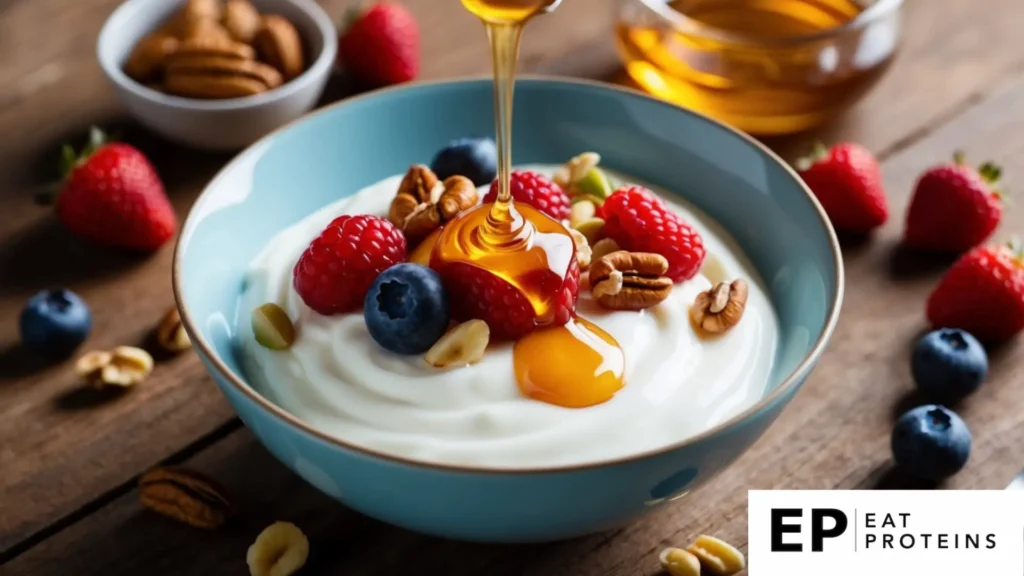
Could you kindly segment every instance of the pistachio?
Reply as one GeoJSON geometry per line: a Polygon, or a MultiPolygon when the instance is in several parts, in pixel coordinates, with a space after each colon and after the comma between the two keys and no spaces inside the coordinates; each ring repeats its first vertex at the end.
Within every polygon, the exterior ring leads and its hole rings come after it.
{"type": "Polygon", "coordinates": [[[300,75],[305,67],[302,42],[296,29],[288,20],[281,16],[275,15],[263,15],[259,27],[254,37],[253,42],[262,60],[273,66],[288,80],[300,75]]]}
{"type": "Polygon", "coordinates": [[[457,325],[438,340],[425,356],[426,362],[432,366],[439,368],[470,365],[480,361],[483,357],[489,342],[490,330],[487,324],[483,320],[474,319],[457,325]]]}
{"type": "Polygon", "coordinates": [[[743,570],[746,566],[744,555],[737,548],[722,540],[706,535],[702,535],[686,549],[699,559],[702,566],[718,576],[731,576],[743,570]]]}
{"type": "Polygon", "coordinates": [[[600,163],[600,155],[594,152],[584,152],[572,158],[556,171],[553,178],[554,182],[567,191],[600,163]]]}
{"type": "Polygon", "coordinates": [[[142,505],[158,513],[199,528],[212,529],[220,527],[234,513],[234,508],[226,490],[215,481],[197,472],[178,467],[159,467],[141,476],[139,484],[140,498],[142,505]]]}
{"type": "Polygon", "coordinates": [[[629,252],[621,250],[603,256],[591,262],[589,278],[592,288],[592,293],[599,305],[612,310],[642,310],[656,305],[665,300],[671,292],[673,285],[672,280],[665,276],[668,268],[668,262],[662,255],[651,253],[629,252]]]}
{"type": "Polygon", "coordinates": [[[666,548],[659,554],[659,560],[663,569],[671,576],[700,576],[701,572],[701,566],[698,558],[688,551],[677,548],[666,548]]]}
{"type": "Polygon", "coordinates": [[[702,333],[712,335],[723,333],[737,324],[743,316],[748,295],[748,287],[745,281],[737,279],[731,283],[721,282],[716,285],[710,290],[700,293],[689,310],[692,323],[701,329],[702,333]]]}
{"type": "Polygon", "coordinates": [[[596,152],[584,152],[570,160],[556,171],[553,181],[561,187],[573,198],[583,196],[594,200],[596,205],[600,205],[612,192],[612,186],[606,174],[598,166],[601,159],[596,152]]]}
{"type": "Polygon", "coordinates": [[[581,195],[599,198],[603,200],[610,196],[613,190],[610,181],[602,169],[594,167],[587,173],[570,188],[570,194],[575,195],[581,195]]]}
{"type": "Polygon", "coordinates": [[[587,201],[581,201],[572,204],[571,206],[569,222],[571,227],[578,229],[579,225],[594,218],[596,214],[596,206],[593,202],[587,201]]]}
{"type": "Polygon", "coordinates": [[[592,259],[592,252],[587,239],[584,235],[577,230],[573,229],[569,229],[569,230],[574,242],[577,260],[580,267],[585,270],[590,266],[592,259]]]}
{"type": "Polygon", "coordinates": [[[604,219],[595,217],[587,220],[574,227],[585,236],[590,244],[593,245],[604,239],[604,228],[606,223],[604,219]]]}
{"type": "Polygon", "coordinates": [[[255,339],[263,347],[273,350],[286,350],[293,344],[296,338],[296,330],[286,311],[275,303],[266,303],[253,310],[251,321],[255,339]]]}
{"type": "Polygon", "coordinates": [[[169,352],[181,352],[190,348],[190,341],[182,323],[178,309],[173,306],[164,316],[157,328],[156,333],[157,343],[165,350],[169,352]]]}
{"type": "Polygon", "coordinates": [[[85,354],[76,361],[75,368],[76,373],[82,381],[98,388],[102,388],[108,386],[129,387],[143,380],[151,373],[153,366],[153,357],[147,352],[139,348],[126,346],[120,346],[111,351],[95,351],[85,354]]]}
{"type": "MultiPolygon", "coordinates": [[[[592,258],[592,262],[609,254],[620,250],[620,248],[616,241],[610,238],[603,238],[592,244],[591,243],[592,258]]],[[[581,233],[587,234],[581,230],[581,233]]],[[[603,220],[602,222],[602,229],[603,227],[603,220]]]]}
{"type": "Polygon", "coordinates": [[[260,26],[260,15],[254,6],[247,0],[228,0],[224,8],[223,25],[234,39],[248,44],[252,42],[260,26]]]}
{"type": "Polygon", "coordinates": [[[279,521],[272,524],[262,531],[247,551],[246,559],[251,576],[288,576],[294,574],[306,563],[309,552],[309,541],[302,531],[292,523],[279,521]]]}

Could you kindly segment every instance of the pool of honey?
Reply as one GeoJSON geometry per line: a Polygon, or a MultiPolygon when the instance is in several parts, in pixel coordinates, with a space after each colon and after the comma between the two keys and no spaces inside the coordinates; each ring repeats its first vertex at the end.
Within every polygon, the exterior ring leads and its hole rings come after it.
{"type": "Polygon", "coordinates": [[[788,43],[775,41],[836,29],[854,20],[865,8],[852,0],[676,0],[668,5],[685,17],[738,38],[746,38],[748,42],[684,33],[665,25],[652,25],[650,21],[621,21],[616,31],[619,49],[630,77],[653,95],[710,115],[751,133],[764,135],[794,133],[816,126],[848,107],[876,83],[891,60],[893,48],[884,38],[876,48],[881,54],[862,65],[839,65],[840,58],[852,59],[852,54],[841,55],[839,49],[849,52],[859,39],[852,35],[842,45],[830,46],[836,39],[813,43],[788,43]]]}

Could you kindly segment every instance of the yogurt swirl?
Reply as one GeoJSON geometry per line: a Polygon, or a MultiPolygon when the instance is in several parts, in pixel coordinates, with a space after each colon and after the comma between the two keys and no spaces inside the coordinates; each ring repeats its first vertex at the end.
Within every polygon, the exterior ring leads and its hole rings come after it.
{"type": "MultiPolygon", "coordinates": [[[[571,465],[625,457],[676,443],[724,421],[760,400],[772,371],[778,339],[777,319],[758,276],[731,239],[712,220],[661,195],[671,209],[699,230],[709,254],[701,274],[675,287],[669,299],[641,313],[609,311],[595,305],[588,292],[581,292],[577,313],[610,333],[621,344],[626,357],[625,387],[606,403],[582,409],[561,408],[522,396],[513,374],[512,343],[492,344],[482,362],[472,366],[448,370],[431,369],[420,356],[401,357],[380,348],[369,335],[361,313],[324,317],[307,308],[292,286],[292,270],[301,253],[331,220],[342,214],[386,214],[402,176],[398,174],[324,208],[277,234],[250,265],[237,330],[250,383],[271,401],[326,434],[372,450],[426,462],[496,468],[524,468],[571,465]],[[723,337],[707,341],[696,338],[687,313],[697,294],[721,280],[745,278],[751,286],[743,320],[723,337]],[[248,320],[251,310],[270,301],[283,307],[298,326],[297,342],[287,351],[266,350],[255,342],[248,320]]],[[[530,170],[552,175],[554,166],[525,166],[530,170]]]]}

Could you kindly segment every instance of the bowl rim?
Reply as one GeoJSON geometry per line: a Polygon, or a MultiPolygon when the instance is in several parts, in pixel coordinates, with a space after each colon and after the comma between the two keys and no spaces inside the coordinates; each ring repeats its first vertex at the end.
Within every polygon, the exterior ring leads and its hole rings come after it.
{"type": "Polygon", "coordinates": [[[443,84],[458,85],[493,81],[490,75],[420,82],[377,89],[332,103],[276,129],[231,159],[207,184],[194,201],[180,229],[174,251],[172,265],[172,291],[184,327],[194,345],[209,362],[209,366],[224,380],[270,415],[306,434],[335,447],[386,462],[424,469],[488,475],[519,475],[569,473],[627,464],[666,454],[697,443],[735,427],[775,404],[800,385],[820,358],[836,327],[844,295],[845,277],[842,254],[837,236],[821,204],[792,167],[766,146],[752,137],[719,121],[633,89],[592,80],[525,74],[517,76],[517,82],[559,84],[612,92],[666,106],[723,129],[744,140],[786,171],[811,203],[827,235],[835,266],[833,273],[835,289],[825,323],[816,341],[800,362],[771,393],[764,396],[755,404],[720,423],[697,434],[665,446],[621,457],[567,465],[506,468],[482,466],[457,465],[417,459],[389,453],[362,446],[320,431],[258,393],[244,379],[229,368],[198,331],[183,297],[181,264],[184,233],[202,200],[216,182],[254,150],[260,149],[279,133],[297,124],[340,107],[397,91],[410,91],[443,84]]]}
{"type": "Polygon", "coordinates": [[[849,32],[858,30],[902,8],[904,0],[877,0],[850,20],[837,27],[821,31],[779,38],[756,38],[703,23],[669,6],[667,0],[635,0],[679,31],[691,35],[739,45],[779,47],[812,43],[841,36],[849,32]]]}
{"type": "Polygon", "coordinates": [[[331,71],[337,56],[338,44],[337,33],[331,18],[317,2],[310,0],[275,0],[273,1],[291,5],[308,16],[314,24],[322,45],[319,55],[300,75],[271,90],[258,94],[236,98],[213,100],[181,97],[156,91],[127,76],[120,65],[111,58],[105,58],[103,47],[118,30],[123,20],[146,7],[150,3],[159,0],[125,0],[106,19],[97,38],[96,47],[96,57],[106,77],[113,83],[129,92],[134,96],[163,106],[186,111],[215,111],[244,110],[284,100],[303,90],[331,71]]]}

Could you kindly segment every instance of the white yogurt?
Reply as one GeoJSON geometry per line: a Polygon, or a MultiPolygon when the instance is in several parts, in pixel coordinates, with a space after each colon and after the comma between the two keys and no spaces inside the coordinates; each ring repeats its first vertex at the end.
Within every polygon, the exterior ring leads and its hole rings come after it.
{"type": "MultiPolygon", "coordinates": [[[[238,330],[250,380],[269,399],[321,432],[366,448],[408,458],[444,464],[512,468],[570,465],[629,456],[682,441],[722,422],[760,400],[772,370],[778,338],[777,320],[759,277],[731,239],[708,218],[667,199],[669,207],[700,231],[709,254],[701,274],[675,287],[668,300],[644,312],[609,312],[595,305],[588,292],[581,292],[578,313],[608,331],[621,344],[626,358],[625,387],[606,403],[582,409],[561,408],[522,396],[514,378],[511,344],[491,345],[482,363],[452,370],[433,370],[420,356],[402,357],[381,349],[370,337],[361,314],[324,317],[307,308],[292,286],[292,270],[301,253],[334,217],[351,212],[385,215],[402,176],[391,177],[324,208],[276,235],[252,262],[241,302],[238,330]],[[688,321],[688,305],[715,281],[744,277],[751,286],[743,320],[722,338],[701,342],[688,321]],[[274,352],[255,343],[248,320],[252,309],[269,301],[281,305],[298,324],[298,339],[288,351],[274,352]]],[[[554,166],[525,166],[550,176],[554,166]]]]}

